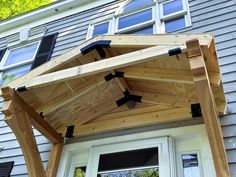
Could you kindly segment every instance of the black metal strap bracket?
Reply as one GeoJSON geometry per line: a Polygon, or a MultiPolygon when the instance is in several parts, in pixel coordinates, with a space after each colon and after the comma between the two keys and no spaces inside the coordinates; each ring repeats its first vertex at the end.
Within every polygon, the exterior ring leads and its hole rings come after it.
{"type": "Polygon", "coordinates": [[[172,49],[168,51],[169,55],[170,56],[177,55],[182,53],[181,48],[176,48],[172,49]]]}
{"type": "Polygon", "coordinates": [[[15,90],[19,92],[23,92],[28,90],[27,89],[26,86],[22,86],[15,89],[15,90]]]}
{"type": "Polygon", "coordinates": [[[117,106],[119,107],[129,102],[129,101],[140,102],[141,102],[142,96],[136,95],[131,95],[127,89],[124,93],[123,91],[124,97],[116,101],[117,106]]]}
{"type": "Polygon", "coordinates": [[[67,127],[66,136],[64,137],[68,138],[72,138],[73,137],[74,129],[75,126],[73,125],[71,126],[69,126],[67,127]]]}
{"type": "Polygon", "coordinates": [[[108,81],[109,81],[117,77],[122,78],[124,77],[124,72],[118,72],[116,70],[114,74],[112,73],[109,74],[104,77],[105,80],[108,81]]]}
{"type": "Polygon", "coordinates": [[[106,52],[105,54],[104,48],[110,48],[110,46],[111,40],[100,40],[92,43],[91,43],[88,45],[82,48],[81,49],[81,53],[84,55],[95,49],[95,51],[96,49],[98,53],[103,60],[106,56],[106,52]]]}
{"type": "Polygon", "coordinates": [[[193,118],[202,117],[202,113],[200,105],[200,103],[196,103],[198,104],[191,104],[191,110],[192,116],[193,118]]]}

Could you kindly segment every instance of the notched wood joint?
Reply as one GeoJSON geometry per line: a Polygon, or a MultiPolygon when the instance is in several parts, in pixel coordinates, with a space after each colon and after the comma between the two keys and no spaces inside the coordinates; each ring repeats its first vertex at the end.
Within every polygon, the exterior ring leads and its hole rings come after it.
{"type": "Polygon", "coordinates": [[[198,39],[192,39],[187,41],[186,42],[187,50],[188,58],[196,57],[197,56],[201,56],[202,54],[201,48],[199,43],[198,39]]]}

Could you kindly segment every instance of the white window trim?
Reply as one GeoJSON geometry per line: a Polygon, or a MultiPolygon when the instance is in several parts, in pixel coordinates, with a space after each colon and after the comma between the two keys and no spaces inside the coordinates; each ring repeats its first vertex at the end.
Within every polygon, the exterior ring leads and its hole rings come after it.
{"type": "Polygon", "coordinates": [[[40,41],[33,41],[35,42],[28,43],[20,46],[8,48],[4,55],[0,65],[0,70],[3,71],[15,68],[21,66],[28,64],[32,62],[33,62],[34,59],[37,53],[40,43],[40,41]],[[22,48],[26,46],[33,45],[31,44],[35,44],[38,43],[37,47],[35,51],[34,55],[31,59],[27,60],[17,63],[11,65],[5,66],[4,65],[11,51],[17,49],[22,48]]]}
{"type": "MultiPolygon", "coordinates": [[[[166,20],[170,20],[179,17],[183,16],[185,18],[185,22],[186,26],[183,28],[186,28],[192,25],[191,22],[190,11],[189,7],[188,0],[182,0],[183,6],[183,10],[166,16],[163,16],[163,4],[167,3],[174,0],[153,0],[153,3],[149,5],[139,9],[125,13],[121,13],[122,8],[132,0],[128,0],[128,1],[121,3],[120,7],[117,10],[112,17],[107,17],[105,20],[104,18],[99,21],[97,19],[96,22],[92,22],[89,26],[87,34],[86,39],[87,40],[93,37],[92,35],[93,31],[92,27],[105,21],[109,21],[110,22],[108,31],[110,32],[107,34],[116,34],[135,31],[149,25],[153,22],[153,34],[164,34],[165,32],[165,24],[164,24],[166,20]],[[153,10],[152,20],[135,25],[122,29],[118,29],[118,19],[135,13],[140,12],[150,8],[154,9],[153,10]]],[[[182,28],[171,31],[172,32],[182,29],[182,28]]]]}
{"type": "Polygon", "coordinates": [[[166,177],[171,177],[170,158],[168,143],[168,137],[164,137],[160,138],[156,138],[140,140],[112,144],[99,146],[95,147],[92,147],[91,154],[89,159],[88,166],[86,174],[86,177],[97,177],[97,174],[99,162],[99,158],[101,154],[107,154],[111,153],[128,151],[142,149],[152,148],[156,147],[158,148],[159,168],[159,172],[161,176],[166,177]]]}
{"type": "MultiPolygon", "coordinates": [[[[176,172],[180,170],[178,165],[176,163],[181,152],[194,152],[199,151],[201,155],[202,169],[205,177],[211,176],[212,177],[216,177],[215,172],[214,165],[211,153],[209,142],[206,131],[204,125],[194,125],[196,126],[191,126],[174,128],[158,130],[139,133],[127,135],[117,136],[100,139],[87,141],[65,145],[64,145],[57,177],[73,177],[74,171],[73,170],[81,159],[81,153],[87,152],[87,160],[82,160],[81,164],[83,166],[89,162],[89,153],[90,155],[93,149],[100,146],[111,145],[115,143],[127,143],[127,144],[131,141],[139,141],[150,139],[155,139],[165,137],[172,137],[168,143],[169,143],[168,147],[170,148],[170,157],[174,159],[170,161],[171,171],[171,177],[178,177],[176,172]]],[[[87,165],[87,169],[89,168],[87,165]]],[[[91,154],[90,157],[91,160],[91,154]]],[[[178,176],[179,177],[183,176],[178,176]]]]}
{"type": "Polygon", "coordinates": [[[154,11],[155,11],[153,6],[149,6],[149,7],[144,8],[131,13],[130,13],[119,15],[119,17],[115,18],[115,33],[123,33],[129,31],[134,31],[140,28],[141,29],[143,27],[148,26],[153,24],[154,26],[155,20],[154,14],[155,15],[154,11]],[[117,23],[119,23],[119,19],[131,15],[147,10],[148,10],[151,9],[152,13],[152,19],[148,21],[147,21],[131,26],[121,29],[118,29],[119,24],[117,23]]]}

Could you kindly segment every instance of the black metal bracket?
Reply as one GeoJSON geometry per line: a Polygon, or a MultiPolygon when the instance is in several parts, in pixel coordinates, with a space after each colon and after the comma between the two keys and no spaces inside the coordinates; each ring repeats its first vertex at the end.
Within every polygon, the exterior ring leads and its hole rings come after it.
{"type": "Polygon", "coordinates": [[[100,40],[92,43],[91,43],[88,45],[82,48],[81,49],[81,53],[84,55],[95,49],[95,51],[96,49],[98,53],[103,60],[106,56],[106,52],[105,54],[104,48],[110,48],[110,46],[111,40],[100,40]]]}
{"type": "Polygon", "coordinates": [[[104,79],[107,81],[109,81],[116,77],[118,77],[123,78],[124,76],[124,72],[117,72],[116,70],[114,74],[112,74],[112,73],[105,76],[104,79]]]}
{"type": "Polygon", "coordinates": [[[68,138],[72,138],[73,137],[74,129],[75,126],[73,125],[71,126],[69,126],[67,127],[66,136],[64,137],[68,138]]]}
{"type": "Polygon", "coordinates": [[[16,91],[21,92],[27,91],[27,90],[26,86],[22,86],[17,88],[16,87],[16,91]]]}
{"type": "Polygon", "coordinates": [[[172,49],[168,51],[169,55],[170,56],[177,55],[182,53],[181,48],[176,48],[172,49]]]}
{"type": "Polygon", "coordinates": [[[117,106],[119,107],[129,102],[129,101],[140,102],[141,102],[142,96],[136,95],[131,95],[127,89],[124,93],[123,91],[124,95],[124,97],[116,101],[117,106]]]}
{"type": "Polygon", "coordinates": [[[191,111],[193,119],[194,118],[203,116],[202,115],[202,111],[201,110],[200,103],[196,103],[198,104],[191,104],[191,111]]]}

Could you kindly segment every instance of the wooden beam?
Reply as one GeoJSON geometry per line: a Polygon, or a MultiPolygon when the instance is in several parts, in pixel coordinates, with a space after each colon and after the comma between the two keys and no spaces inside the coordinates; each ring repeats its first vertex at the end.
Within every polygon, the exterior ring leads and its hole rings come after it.
{"type": "Polygon", "coordinates": [[[145,92],[139,91],[134,91],[133,89],[132,94],[134,94],[142,96],[142,102],[149,103],[157,104],[162,105],[176,107],[190,107],[191,104],[194,104],[199,102],[197,98],[182,97],[178,96],[162,94],[158,93],[145,92]]]}
{"type": "Polygon", "coordinates": [[[22,110],[22,107],[18,104],[11,100],[10,100],[5,104],[4,102],[3,108],[4,106],[3,112],[5,115],[5,119],[4,119],[9,126],[12,130],[17,138],[24,156],[27,167],[28,172],[30,177],[46,177],[46,176],[41,158],[39,152],[34,135],[31,124],[31,121],[28,114],[22,110]],[[15,110],[18,112],[11,112],[11,110],[15,110]]]}
{"type": "Polygon", "coordinates": [[[125,48],[128,47],[132,48],[143,47],[148,47],[160,45],[172,46],[181,45],[185,46],[185,42],[184,41],[195,38],[199,39],[201,45],[204,46],[209,46],[213,38],[212,34],[197,34],[199,35],[181,34],[174,35],[170,34],[161,34],[157,35],[111,35],[97,36],[81,44],[81,45],[58,57],[54,60],[52,60],[36,68],[29,73],[7,84],[6,86],[13,88],[17,87],[23,84],[30,78],[32,78],[41,75],[45,73],[48,73],[64,65],[64,64],[74,60],[82,56],[80,49],[88,45],[93,42],[95,42],[101,40],[111,40],[111,42],[110,46],[113,48],[117,47],[121,47],[125,48]]]}
{"type": "MultiPolygon", "coordinates": [[[[194,84],[194,83],[191,71],[187,71],[162,69],[154,69],[150,68],[136,67],[131,66],[129,67],[128,67],[120,69],[118,70],[124,72],[124,77],[130,79],[137,79],[155,81],[170,82],[183,83],[190,84],[194,84]]],[[[210,82],[212,86],[219,86],[221,79],[220,74],[218,73],[209,73],[210,82]]]]}
{"type": "Polygon", "coordinates": [[[200,102],[204,121],[205,123],[212,152],[213,159],[216,171],[217,177],[230,177],[230,172],[225,148],[219,120],[213,94],[210,85],[209,80],[205,63],[198,40],[187,41],[188,54],[190,66],[192,71],[196,90],[196,92],[200,102]]]}
{"type": "Polygon", "coordinates": [[[83,84],[78,86],[77,88],[73,88],[73,92],[72,90],[70,90],[65,93],[63,93],[59,96],[53,99],[42,105],[37,108],[36,109],[37,112],[43,112],[43,115],[46,116],[52,112],[68,103],[73,101],[77,99],[81,96],[87,93],[93,89],[105,83],[106,82],[103,75],[100,75],[95,78],[89,80],[83,84]]]}
{"type": "Polygon", "coordinates": [[[53,144],[51,150],[48,163],[46,171],[46,176],[49,177],[56,177],[58,168],[59,166],[61,155],[63,148],[63,143],[59,143],[57,144],[53,144]]]}
{"type": "Polygon", "coordinates": [[[93,109],[89,112],[85,114],[87,115],[79,115],[76,120],[75,123],[76,125],[76,122],[83,125],[84,124],[86,124],[95,120],[99,118],[108,112],[116,108],[117,108],[116,100],[117,100],[120,98],[118,97],[114,98],[109,99],[111,100],[105,100],[107,101],[103,103],[93,109]]]}
{"type": "MultiPolygon", "coordinates": [[[[26,112],[29,117],[29,119],[33,126],[41,133],[52,143],[59,143],[63,142],[63,137],[54,130],[38,113],[34,111],[34,109],[29,106],[17,93],[16,91],[8,87],[4,87],[3,89],[2,87],[2,95],[5,101],[10,100],[11,100],[19,106],[17,107],[19,107],[26,112]]],[[[13,114],[14,113],[18,111],[17,110],[11,110],[13,114]]],[[[8,109],[7,111],[4,107],[3,111],[8,112],[10,111],[8,109]]]]}
{"type": "Polygon", "coordinates": [[[64,81],[71,79],[79,78],[104,72],[110,71],[116,69],[126,66],[127,66],[144,62],[156,59],[160,57],[168,56],[168,52],[169,50],[174,48],[181,47],[181,48],[184,53],[185,47],[181,46],[156,46],[149,48],[145,49],[114,57],[79,66],[47,74],[35,77],[35,78],[30,79],[26,82],[24,86],[28,89],[31,89],[35,87],[40,87],[46,85],[64,81]]]}
{"type": "Polygon", "coordinates": [[[105,120],[92,122],[84,125],[76,125],[75,127],[74,136],[77,137],[92,135],[100,133],[110,132],[120,130],[138,127],[142,127],[146,126],[153,125],[181,120],[185,120],[192,119],[191,114],[190,108],[174,108],[176,109],[171,109],[160,111],[152,112],[141,114],[132,115],[128,115],[124,117],[118,118],[114,118],[114,119],[111,117],[105,120]]]}

